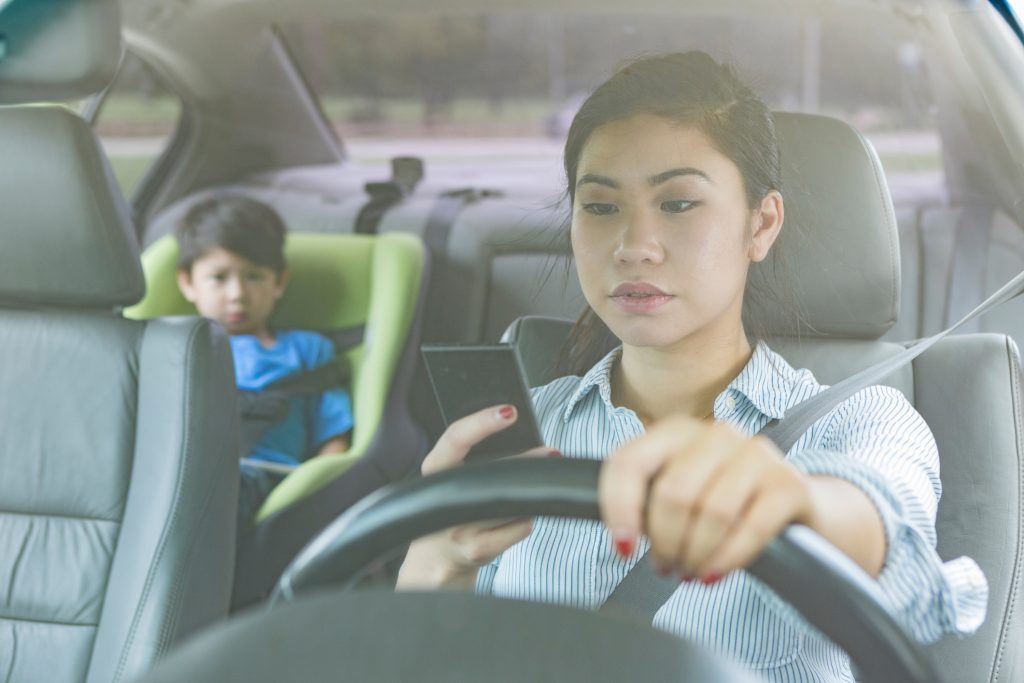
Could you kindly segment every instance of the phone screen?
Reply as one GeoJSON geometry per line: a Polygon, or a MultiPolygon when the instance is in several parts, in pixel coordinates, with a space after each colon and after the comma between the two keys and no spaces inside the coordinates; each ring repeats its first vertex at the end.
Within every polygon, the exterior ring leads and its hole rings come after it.
{"type": "Polygon", "coordinates": [[[421,347],[428,374],[446,426],[465,416],[487,407],[508,404],[515,406],[518,416],[516,423],[473,447],[466,460],[492,459],[515,454],[543,445],[532,407],[532,403],[520,361],[514,347],[505,344],[483,345],[435,344],[421,347]]]}

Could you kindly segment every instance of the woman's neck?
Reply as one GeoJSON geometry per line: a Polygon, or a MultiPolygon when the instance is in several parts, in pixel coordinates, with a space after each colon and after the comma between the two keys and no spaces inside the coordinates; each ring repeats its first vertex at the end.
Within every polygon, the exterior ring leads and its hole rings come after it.
{"type": "Polygon", "coordinates": [[[612,400],[614,405],[632,409],[645,425],[672,414],[685,414],[700,418],[709,417],[713,412],[715,399],[743,369],[749,361],[752,351],[741,325],[735,332],[712,335],[699,333],[669,348],[639,347],[624,344],[622,354],[612,373],[612,400]]]}

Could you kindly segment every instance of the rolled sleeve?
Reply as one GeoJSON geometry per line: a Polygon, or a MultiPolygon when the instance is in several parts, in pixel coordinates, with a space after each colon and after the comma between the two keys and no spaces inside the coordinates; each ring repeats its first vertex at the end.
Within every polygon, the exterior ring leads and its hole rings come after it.
{"type": "Polygon", "coordinates": [[[876,582],[889,611],[920,642],[933,642],[945,634],[967,635],[976,631],[985,618],[988,590],[984,575],[973,560],[964,556],[944,564],[936,552],[935,518],[941,490],[937,445],[925,421],[897,390],[876,385],[857,393],[837,408],[827,432],[817,446],[789,454],[788,460],[804,473],[840,478],[860,488],[872,502],[883,523],[887,545],[883,568],[876,582]]]}
{"type": "Polygon", "coordinates": [[[499,566],[499,559],[481,567],[478,571],[475,587],[475,593],[482,595],[489,595],[492,591],[493,582],[499,566]]]}

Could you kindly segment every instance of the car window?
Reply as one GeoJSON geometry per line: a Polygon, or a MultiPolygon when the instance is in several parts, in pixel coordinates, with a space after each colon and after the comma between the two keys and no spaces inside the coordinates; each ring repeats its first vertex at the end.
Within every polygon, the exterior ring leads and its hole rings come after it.
{"type": "Polygon", "coordinates": [[[94,118],[94,127],[107,153],[118,181],[126,197],[131,197],[149,169],[169,143],[178,125],[182,111],[181,100],[164,86],[154,72],[140,59],[131,53],[126,53],[124,61],[113,84],[106,94],[94,118]]]}
{"type": "Polygon", "coordinates": [[[571,119],[588,92],[627,58],[661,51],[696,48],[735,64],[775,109],[826,114],[844,119],[866,134],[875,145],[897,195],[906,186],[912,193],[925,186],[939,192],[943,163],[925,52],[909,24],[879,22],[877,16],[842,13],[822,18],[794,15],[771,17],[725,11],[675,12],[487,12],[455,14],[356,16],[350,19],[292,21],[281,28],[329,117],[357,163],[410,154],[426,158],[430,167],[505,167],[499,176],[514,174],[512,166],[553,188],[561,185],[560,153],[571,119]]]}

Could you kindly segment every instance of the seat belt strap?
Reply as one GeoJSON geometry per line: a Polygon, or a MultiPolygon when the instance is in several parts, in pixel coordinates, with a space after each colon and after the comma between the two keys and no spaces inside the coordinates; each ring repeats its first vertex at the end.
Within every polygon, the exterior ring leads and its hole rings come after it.
{"type": "Polygon", "coordinates": [[[262,391],[256,392],[239,390],[237,394],[239,403],[240,423],[240,435],[239,452],[242,457],[248,456],[270,426],[278,423],[286,417],[290,408],[288,399],[293,396],[317,394],[342,386],[350,379],[350,371],[339,364],[337,356],[363,342],[365,330],[364,325],[324,333],[334,344],[336,356],[326,363],[310,370],[284,377],[270,384],[262,391]]]}
{"type": "MultiPolygon", "coordinates": [[[[897,354],[863,370],[790,408],[781,420],[772,420],[758,434],[773,441],[783,453],[788,453],[799,438],[815,423],[856,392],[873,385],[894,371],[910,362],[944,337],[992,309],[1020,295],[1024,290],[1024,272],[1021,272],[953,325],[933,336],[922,339],[897,354]]],[[[600,607],[599,611],[627,617],[642,623],[650,624],[657,612],[678,588],[678,582],[659,576],[654,572],[646,552],[600,607]]]]}
{"type": "MultiPolygon", "coordinates": [[[[944,326],[948,326],[982,300],[986,284],[988,254],[995,211],[991,204],[970,204],[963,207],[954,232],[946,299],[944,326]]],[[[980,332],[980,320],[976,318],[962,326],[961,331],[967,333],[980,332]]]]}
{"type": "Polygon", "coordinates": [[[326,363],[309,370],[288,375],[270,384],[255,396],[269,395],[290,396],[321,393],[345,384],[350,379],[350,372],[339,364],[338,358],[342,353],[364,342],[365,326],[360,325],[322,333],[333,342],[336,355],[326,363]]]}

